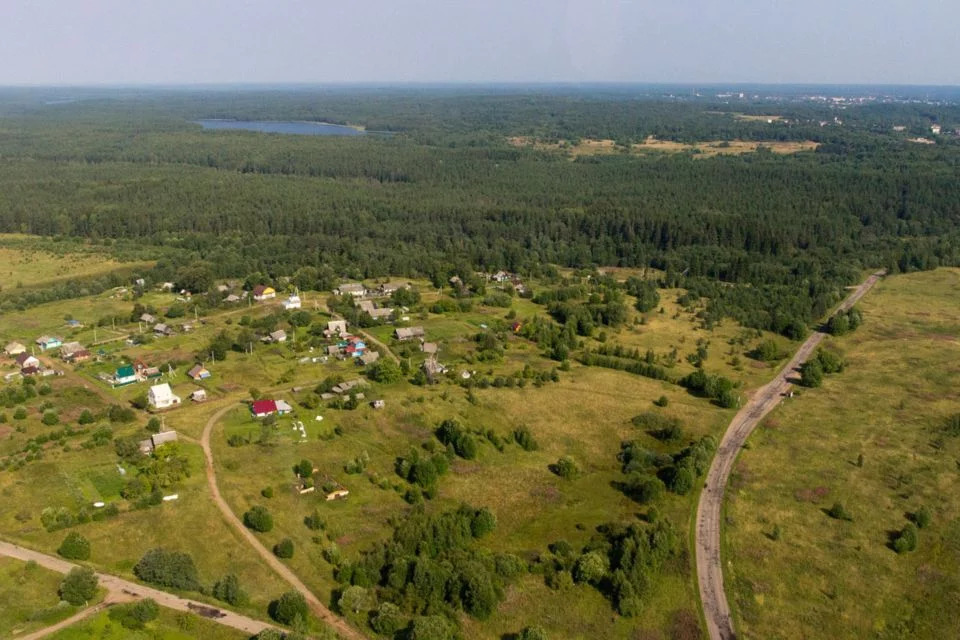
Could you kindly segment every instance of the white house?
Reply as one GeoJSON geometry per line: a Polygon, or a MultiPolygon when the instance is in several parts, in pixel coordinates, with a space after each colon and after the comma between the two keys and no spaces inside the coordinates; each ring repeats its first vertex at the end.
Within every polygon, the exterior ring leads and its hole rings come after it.
{"type": "Polygon", "coordinates": [[[163,409],[180,404],[181,400],[178,396],[174,395],[168,382],[150,387],[148,394],[148,402],[151,407],[155,409],[163,409]]]}
{"type": "Polygon", "coordinates": [[[933,124],[935,125],[931,125],[930,130],[931,128],[931,133],[935,135],[939,135],[941,132],[941,125],[937,124],[933,124]]]}
{"type": "Polygon", "coordinates": [[[347,334],[347,324],[346,320],[335,320],[327,322],[327,331],[332,334],[347,334]]]}
{"type": "Polygon", "coordinates": [[[364,297],[367,293],[366,287],[361,283],[345,283],[336,288],[335,292],[339,295],[343,296],[348,295],[355,297],[364,297]]]}
{"type": "Polygon", "coordinates": [[[277,413],[280,415],[284,415],[290,413],[293,409],[290,404],[283,400],[277,400],[275,403],[277,413]]]}
{"type": "Polygon", "coordinates": [[[269,334],[269,341],[275,343],[279,343],[286,342],[287,338],[287,335],[285,331],[281,329],[273,332],[269,334]]]}
{"type": "Polygon", "coordinates": [[[287,310],[300,309],[302,305],[301,299],[298,295],[294,294],[294,295],[289,296],[287,300],[283,301],[283,307],[287,310]]]}

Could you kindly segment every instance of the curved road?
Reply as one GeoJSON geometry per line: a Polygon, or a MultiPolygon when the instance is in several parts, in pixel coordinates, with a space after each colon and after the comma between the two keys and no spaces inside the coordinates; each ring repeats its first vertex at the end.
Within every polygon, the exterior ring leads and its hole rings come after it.
{"type": "MultiPolygon", "coordinates": [[[[97,572],[100,587],[107,589],[108,595],[102,606],[143,598],[150,598],[156,601],[158,605],[175,610],[197,614],[197,608],[210,609],[211,605],[183,598],[177,595],[135,583],[110,574],[97,572]]],[[[0,554],[9,557],[23,561],[32,561],[48,569],[65,574],[77,565],[57,557],[38,552],[6,542],[0,541],[0,554]]],[[[229,611],[220,609],[221,617],[205,619],[254,635],[266,629],[276,629],[271,624],[229,611]]],[[[68,621],[75,622],[97,611],[86,610],[59,624],[64,626],[68,621]]],[[[25,637],[40,637],[52,628],[47,628],[25,637]]]]}
{"type": "MultiPolygon", "coordinates": [[[[790,375],[811,356],[826,334],[818,330],[810,336],[771,382],[759,388],[733,419],[722,439],[708,473],[697,509],[695,539],[696,564],[700,596],[710,640],[731,640],[736,639],[729,606],[724,589],[722,569],[720,528],[725,487],[739,452],[760,420],[776,406],[790,389],[790,375]]],[[[837,310],[847,311],[866,294],[886,272],[881,271],[873,274],[851,292],[837,310]]]]}
{"type": "Polygon", "coordinates": [[[234,528],[275,572],[304,596],[316,616],[338,632],[341,636],[350,640],[366,640],[363,635],[329,610],[317,597],[296,575],[291,569],[284,564],[269,550],[259,540],[242,522],[231,509],[219,491],[213,461],[213,455],[210,443],[210,436],[214,426],[227,412],[237,406],[230,404],[219,410],[207,421],[201,439],[201,444],[205,457],[206,475],[212,498],[228,524],[234,528]]]}

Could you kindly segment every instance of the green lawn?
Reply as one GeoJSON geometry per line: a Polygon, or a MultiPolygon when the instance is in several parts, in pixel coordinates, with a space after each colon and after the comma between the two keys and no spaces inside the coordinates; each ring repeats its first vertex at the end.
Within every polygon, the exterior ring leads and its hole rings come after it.
{"type": "Polygon", "coordinates": [[[64,576],[31,563],[26,563],[0,556],[0,638],[13,638],[56,623],[76,613],[80,609],[59,600],[58,590],[64,576]]]}
{"type": "Polygon", "coordinates": [[[176,612],[161,608],[158,618],[150,622],[141,630],[129,630],[109,618],[109,612],[101,612],[93,617],[73,625],[50,636],[51,640],[246,640],[249,636],[243,633],[187,613],[176,612]]]}
{"type": "Polygon", "coordinates": [[[866,321],[855,333],[826,342],[846,355],[847,371],[827,378],[822,388],[803,391],[768,417],[741,455],[731,482],[725,529],[728,588],[741,637],[764,639],[809,637],[814,628],[818,638],[946,638],[960,635],[960,617],[956,604],[960,589],[960,500],[956,495],[960,441],[942,433],[946,416],[960,412],[957,382],[960,366],[960,272],[954,268],[887,278],[859,304],[866,321]],[[920,531],[918,551],[899,555],[890,548],[891,534],[902,529],[921,505],[933,512],[932,525],[920,531]],[[852,522],[831,519],[824,512],[839,500],[851,514],[852,522]],[[774,527],[780,527],[780,540],[774,540],[774,527]]]}

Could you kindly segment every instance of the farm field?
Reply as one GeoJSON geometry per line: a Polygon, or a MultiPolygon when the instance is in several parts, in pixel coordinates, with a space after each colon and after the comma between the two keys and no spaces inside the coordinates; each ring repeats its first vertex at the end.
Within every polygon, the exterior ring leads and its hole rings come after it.
{"type": "Polygon", "coordinates": [[[942,268],[935,271],[889,277],[859,304],[865,323],[853,333],[827,341],[845,357],[847,369],[826,379],[821,388],[804,390],[768,417],[741,454],[729,489],[724,530],[728,587],[738,629],[743,638],[807,638],[810,629],[832,638],[945,638],[960,634],[955,598],[960,590],[956,571],[960,558],[960,502],[955,498],[960,444],[947,426],[948,418],[960,412],[956,381],[960,356],[960,270],[942,268]],[[916,551],[897,553],[892,544],[907,525],[926,509],[931,519],[918,531],[916,551]],[[850,519],[833,519],[825,512],[840,502],[850,519]]]}
{"type": "Polygon", "coordinates": [[[12,234],[0,234],[0,278],[4,282],[3,292],[19,288],[29,288],[52,284],[58,281],[105,275],[120,268],[129,269],[148,268],[154,265],[153,261],[122,262],[103,254],[95,246],[71,252],[56,253],[51,250],[39,250],[32,245],[29,237],[12,234]]]}
{"type": "Polygon", "coordinates": [[[26,563],[0,556],[0,634],[0,638],[13,638],[56,623],[69,617],[81,609],[61,601],[57,591],[64,576],[34,564],[26,563]]]}

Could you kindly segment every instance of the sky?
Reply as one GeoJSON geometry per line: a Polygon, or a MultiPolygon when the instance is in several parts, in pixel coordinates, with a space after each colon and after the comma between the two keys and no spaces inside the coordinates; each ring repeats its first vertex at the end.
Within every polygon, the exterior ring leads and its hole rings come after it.
{"type": "Polygon", "coordinates": [[[589,82],[925,84],[960,85],[960,2],[954,0],[141,0],[1,0],[0,13],[0,85],[263,83],[378,83],[589,82]]]}

